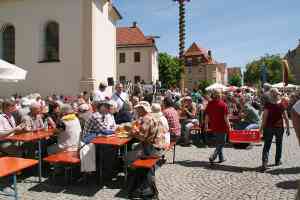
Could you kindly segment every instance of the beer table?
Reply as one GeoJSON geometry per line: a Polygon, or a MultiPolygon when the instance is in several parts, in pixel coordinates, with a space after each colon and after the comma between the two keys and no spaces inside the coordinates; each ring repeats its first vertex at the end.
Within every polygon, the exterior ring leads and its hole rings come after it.
{"type": "MultiPolygon", "coordinates": [[[[96,145],[108,145],[117,147],[121,148],[120,147],[124,146],[124,157],[128,156],[127,155],[127,144],[133,139],[131,138],[122,138],[115,136],[98,136],[90,142],[96,145]]],[[[101,182],[102,184],[103,172],[103,168],[104,158],[103,160],[104,154],[102,150],[100,155],[101,161],[101,165],[99,169],[100,171],[101,182]]],[[[127,166],[125,162],[124,164],[125,181],[126,183],[127,177],[127,166]]]]}
{"type": "Polygon", "coordinates": [[[43,181],[42,180],[42,143],[41,145],[42,140],[43,140],[54,135],[54,130],[52,129],[48,129],[50,130],[42,130],[34,132],[30,132],[22,133],[6,137],[5,140],[11,141],[14,142],[36,142],[37,140],[38,144],[39,164],[39,182],[43,181]]]}
{"type": "Polygon", "coordinates": [[[17,180],[16,174],[21,171],[25,169],[33,166],[38,164],[38,161],[36,160],[31,159],[27,159],[12,157],[1,157],[0,160],[0,178],[2,178],[8,176],[13,176],[13,185],[12,189],[14,190],[14,194],[6,193],[3,192],[2,194],[6,196],[13,196],[15,200],[18,200],[17,180]]]}

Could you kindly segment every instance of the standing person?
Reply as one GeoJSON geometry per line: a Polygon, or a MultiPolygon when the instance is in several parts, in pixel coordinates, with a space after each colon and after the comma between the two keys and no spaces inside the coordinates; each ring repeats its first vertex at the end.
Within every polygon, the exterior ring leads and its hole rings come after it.
{"type": "Polygon", "coordinates": [[[272,88],[269,92],[268,101],[265,105],[263,113],[262,122],[260,130],[263,132],[265,142],[264,143],[263,151],[262,156],[262,165],[261,170],[264,171],[267,169],[268,160],[269,152],[272,142],[273,136],[275,136],[276,142],[276,146],[275,165],[278,166],[282,164],[281,160],[282,150],[282,145],[284,130],[284,125],[283,121],[284,121],[287,129],[287,133],[289,136],[289,122],[288,117],[283,105],[280,102],[280,94],[277,88],[272,88]]]}
{"type": "Polygon", "coordinates": [[[223,149],[226,142],[226,137],[227,133],[231,130],[231,126],[228,117],[228,108],[226,104],[222,99],[221,101],[221,92],[216,90],[214,90],[211,96],[212,100],[208,103],[206,110],[205,123],[205,129],[207,130],[209,126],[210,128],[215,135],[216,137],[217,143],[216,148],[212,155],[210,156],[209,160],[212,165],[213,163],[218,156],[219,158],[219,163],[221,163],[225,161],[225,159],[223,153],[223,149]]]}
{"type": "MultiPolygon", "coordinates": [[[[300,146],[300,100],[298,100],[293,106],[291,114],[292,121],[294,129],[295,129],[296,135],[298,139],[298,141],[300,146]]],[[[300,200],[300,185],[299,183],[298,191],[296,196],[296,200],[300,200]]]]}
{"type": "Polygon", "coordinates": [[[93,101],[102,101],[107,100],[106,91],[105,93],[107,86],[105,83],[101,82],[99,85],[99,90],[96,91],[93,98],[93,101]]]}
{"type": "Polygon", "coordinates": [[[120,111],[123,107],[124,103],[128,102],[129,101],[129,97],[127,93],[123,91],[125,90],[124,89],[123,84],[119,83],[118,83],[115,88],[116,90],[117,91],[113,94],[112,99],[114,101],[117,103],[117,111],[120,111]]]}

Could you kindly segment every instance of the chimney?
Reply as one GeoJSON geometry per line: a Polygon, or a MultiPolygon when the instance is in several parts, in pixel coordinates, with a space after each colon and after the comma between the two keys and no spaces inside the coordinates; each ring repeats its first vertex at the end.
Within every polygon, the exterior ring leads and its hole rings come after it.
{"type": "Polygon", "coordinates": [[[208,50],[208,55],[211,59],[212,57],[212,51],[210,50],[208,50]]]}
{"type": "Polygon", "coordinates": [[[136,28],[137,26],[137,22],[135,20],[132,25],[133,28],[136,28]]]}

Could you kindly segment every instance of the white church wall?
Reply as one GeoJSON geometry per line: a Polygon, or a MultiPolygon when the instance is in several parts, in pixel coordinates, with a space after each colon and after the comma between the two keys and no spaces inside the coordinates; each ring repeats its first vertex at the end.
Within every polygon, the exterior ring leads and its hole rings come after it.
{"type": "Polygon", "coordinates": [[[79,83],[81,76],[82,59],[81,48],[81,9],[80,0],[27,0],[20,1],[16,0],[0,0],[0,23],[11,23],[15,26],[16,36],[16,64],[29,72],[26,80],[16,84],[12,84],[0,83],[0,96],[9,95],[16,92],[23,94],[34,92],[38,92],[44,95],[48,95],[52,93],[73,95],[79,93],[79,83]],[[59,23],[60,33],[60,50],[60,62],[46,63],[38,63],[43,59],[44,24],[50,20],[53,20],[59,23]]]}

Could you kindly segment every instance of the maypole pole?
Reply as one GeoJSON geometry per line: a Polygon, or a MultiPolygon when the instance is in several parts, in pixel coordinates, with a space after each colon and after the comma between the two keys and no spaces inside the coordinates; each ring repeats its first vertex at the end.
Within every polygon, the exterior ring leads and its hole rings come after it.
{"type": "Polygon", "coordinates": [[[180,84],[181,92],[183,93],[185,87],[184,82],[185,74],[184,61],[185,43],[185,2],[190,2],[190,0],[172,0],[179,3],[179,58],[180,64],[182,67],[181,79],[180,84]]]}

